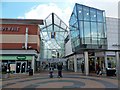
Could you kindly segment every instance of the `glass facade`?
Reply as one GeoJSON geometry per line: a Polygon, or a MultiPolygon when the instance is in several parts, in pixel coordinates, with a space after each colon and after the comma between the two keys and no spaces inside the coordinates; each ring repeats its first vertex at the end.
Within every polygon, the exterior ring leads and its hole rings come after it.
{"type": "Polygon", "coordinates": [[[61,58],[65,56],[64,54],[65,52],[64,53],[65,49],[65,45],[64,47],[65,43],[64,45],[65,41],[64,43],[66,36],[67,38],[68,32],[68,27],[56,14],[52,13],[44,20],[44,24],[45,25],[41,26],[41,39],[43,43],[44,47],[45,48],[41,50],[44,51],[41,53],[45,53],[41,55],[42,59],[46,59],[57,58],[61,58]]]}
{"type": "Polygon", "coordinates": [[[93,8],[79,4],[76,3],[75,5],[69,21],[70,31],[71,40],[72,44],[72,50],[75,51],[79,49],[106,49],[107,47],[106,29],[105,10],[104,12],[104,10],[100,10],[95,8],[93,8]]]}

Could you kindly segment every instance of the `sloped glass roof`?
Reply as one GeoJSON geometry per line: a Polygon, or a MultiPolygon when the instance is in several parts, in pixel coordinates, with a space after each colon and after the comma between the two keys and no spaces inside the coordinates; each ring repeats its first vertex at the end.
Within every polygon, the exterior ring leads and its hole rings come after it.
{"type": "Polygon", "coordinates": [[[44,58],[60,58],[64,57],[65,46],[64,45],[64,41],[68,34],[68,27],[55,13],[51,13],[44,21],[44,25],[39,26],[41,27],[41,38],[44,44],[44,58]]]}

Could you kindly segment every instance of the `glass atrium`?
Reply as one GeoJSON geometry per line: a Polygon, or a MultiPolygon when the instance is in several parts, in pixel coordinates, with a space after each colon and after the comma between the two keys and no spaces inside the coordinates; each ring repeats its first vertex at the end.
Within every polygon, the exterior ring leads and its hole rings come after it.
{"type": "Polygon", "coordinates": [[[76,3],[74,7],[74,9],[71,15],[69,22],[70,32],[72,45],[72,49],[74,52],[80,49],[82,50],[83,49],[106,49],[107,47],[106,29],[105,12],[104,10],[100,10],[95,8],[92,8],[87,6],[81,5],[76,3]]]}
{"type": "Polygon", "coordinates": [[[64,57],[65,50],[65,46],[64,41],[68,34],[68,27],[56,14],[52,13],[44,20],[44,24],[45,25],[41,26],[41,39],[43,43],[42,45],[43,45],[42,49],[42,53],[44,53],[42,57],[42,59],[49,59],[56,58],[60,58],[64,57]]]}

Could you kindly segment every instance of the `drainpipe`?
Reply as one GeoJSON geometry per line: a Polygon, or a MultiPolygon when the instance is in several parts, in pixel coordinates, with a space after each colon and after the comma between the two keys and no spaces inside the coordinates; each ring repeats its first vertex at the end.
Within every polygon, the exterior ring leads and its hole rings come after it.
{"type": "Polygon", "coordinates": [[[28,27],[26,27],[25,39],[25,49],[27,50],[28,38],[28,27]]]}

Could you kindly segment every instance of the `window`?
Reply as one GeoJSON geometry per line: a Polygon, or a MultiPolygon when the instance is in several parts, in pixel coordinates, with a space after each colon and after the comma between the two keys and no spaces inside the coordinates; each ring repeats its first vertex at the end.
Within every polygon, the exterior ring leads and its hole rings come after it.
{"type": "Polygon", "coordinates": [[[83,15],[82,6],[78,5],[77,7],[78,15],[78,20],[83,20],[83,15]]]}
{"type": "Polygon", "coordinates": [[[85,39],[85,44],[90,44],[90,22],[84,22],[84,33],[85,37],[84,35],[85,39]]]}
{"type": "Polygon", "coordinates": [[[98,23],[98,37],[100,38],[104,38],[104,28],[103,23],[98,23]]]}
{"type": "Polygon", "coordinates": [[[97,21],[99,22],[103,22],[103,12],[99,10],[97,10],[97,21]]]}
{"type": "Polygon", "coordinates": [[[90,11],[90,17],[91,21],[96,21],[97,17],[96,19],[97,16],[96,15],[96,9],[91,8],[90,11]]]}
{"type": "Polygon", "coordinates": [[[107,58],[108,64],[108,68],[116,68],[116,64],[115,57],[111,57],[113,56],[107,58]]]}
{"type": "Polygon", "coordinates": [[[89,21],[90,19],[90,17],[89,8],[84,6],[83,8],[84,16],[84,20],[85,20],[89,21]]]}
{"type": "Polygon", "coordinates": [[[80,26],[79,24],[80,30],[80,37],[84,37],[83,26],[83,21],[79,21],[80,26]]]}
{"type": "Polygon", "coordinates": [[[76,23],[77,19],[75,15],[74,14],[73,12],[72,15],[70,19],[70,25],[74,25],[76,23]]]}
{"type": "Polygon", "coordinates": [[[96,22],[91,22],[91,34],[92,40],[92,44],[97,44],[97,26],[96,22]]]}

